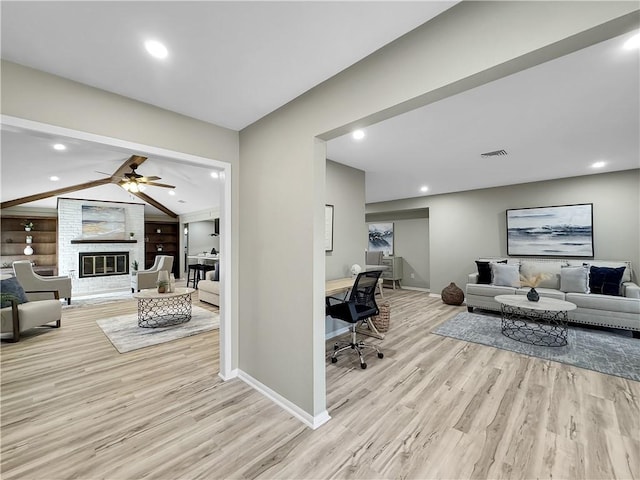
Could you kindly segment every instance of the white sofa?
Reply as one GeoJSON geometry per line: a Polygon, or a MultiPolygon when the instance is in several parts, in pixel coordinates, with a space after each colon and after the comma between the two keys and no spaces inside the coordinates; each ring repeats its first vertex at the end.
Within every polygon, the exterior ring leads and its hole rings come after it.
{"type": "Polygon", "coordinates": [[[216,271],[209,271],[205,279],[198,282],[199,300],[209,303],[218,307],[220,303],[219,298],[219,288],[220,282],[213,279],[216,271]]]}
{"type": "MultiPolygon", "coordinates": [[[[636,337],[640,331],[640,287],[632,281],[633,275],[630,261],[611,261],[564,259],[522,259],[508,258],[506,264],[518,264],[520,273],[526,272],[530,275],[537,273],[546,273],[548,277],[536,290],[540,296],[565,300],[575,304],[578,308],[568,312],[569,320],[573,322],[631,330],[636,337]],[[625,267],[618,296],[576,292],[566,288],[561,289],[561,267],[578,267],[584,264],[599,267],[625,267]]],[[[500,311],[500,305],[493,297],[507,294],[526,295],[529,291],[530,287],[520,287],[491,284],[478,284],[478,272],[469,275],[469,279],[466,288],[466,305],[470,312],[477,308],[495,311],[500,311]]],[[[483,260],[492,262],[505,261],[505,259],[492,258],[483,260]]]]}

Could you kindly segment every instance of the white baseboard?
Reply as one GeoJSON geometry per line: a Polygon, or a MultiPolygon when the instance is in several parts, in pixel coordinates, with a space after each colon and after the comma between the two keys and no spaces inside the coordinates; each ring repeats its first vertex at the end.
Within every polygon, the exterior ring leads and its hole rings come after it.
{"type": "Polygon", "coordinates": [[[402,285],[401,289],[408,290],[416,291],[420,291],[428,293],[430,292],[430,289],[421,287],[417,287],[402,285]]]}
{"type": "Polygon", "coordinates": [[[238,377],[239,370],[238,369],[234,369],[229,372],[229,375],[225,376],[222,372],[219,372],[218,375],[222,380],[227,381],[238,377]]]}
{"type": "Polygon", "coordinates": [[[309,414],[293,403],[257,380],[242,370],[238,370],[238,377],[250,386],[268,398],[312,429],[316,429],[325,423],[331,418],[326,410],[315,416],[309,414]]]}
{"type": "Polygon", "coordinates": [[[430,295],[428,296],[436,298],[441,298],[441,294],[434,293],[430,293],[430,295]]]}

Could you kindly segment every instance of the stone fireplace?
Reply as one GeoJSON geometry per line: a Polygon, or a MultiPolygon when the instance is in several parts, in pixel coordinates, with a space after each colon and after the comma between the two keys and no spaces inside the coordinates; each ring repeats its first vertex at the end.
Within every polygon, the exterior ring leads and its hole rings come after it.
{"type": "Polygon", "coordinates": [[[58,266],[60,275],[69,275],[72,279],[72,296],[119,291],[130,291],[130,266],[133,261],[137,261],[143,266],[145,249],[144,234],[144,205],[136,203],[122,203],[60,198],[58,202],[58,266]],[[82,207],[88,205],[124,208],[124,232],[120,238],[98,239],[84,237],[82,225],[82,207]],[[130,237],[129,232],[134,232],[134,237],[130,237]]]}

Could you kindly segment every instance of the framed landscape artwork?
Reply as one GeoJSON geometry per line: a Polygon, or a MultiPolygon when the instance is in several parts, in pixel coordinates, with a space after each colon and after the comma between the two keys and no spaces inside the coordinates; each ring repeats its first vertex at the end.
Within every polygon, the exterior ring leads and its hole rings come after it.
{"type": "Polygon", "coordinates": [[[393,223],[370,223],[368,226],[368,251],[382,251],[385,256],[393,255],[393,249],[394,239],[393,235],[394,225],[393,223]]]}
{"type": "Polygon", "coordinates": [[[580,204],[574,205],[513,209],[506,210],[507,234],[507,255],[559,257],[594,257],[593,232],[593,204],[580,204]]]}
{"type": "Polygon", "coordinates": [[[125,232],[125,209],[122,207],[110,207],[82,205],[82,234],[83,238],[118,239],[124,238],[125,232]]]}

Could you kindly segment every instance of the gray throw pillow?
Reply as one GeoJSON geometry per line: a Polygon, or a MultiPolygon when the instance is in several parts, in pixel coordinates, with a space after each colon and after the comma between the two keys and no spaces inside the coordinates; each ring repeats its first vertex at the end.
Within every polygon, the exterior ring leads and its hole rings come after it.
{"type": "Polygon", "coordinates": [[[560,291],[567,293],[590,293],[589,284],[589,265],[584,265],[582,266],[562,266],[560,274],[561,280],[560,291]]]}
{"type": "Polygon", "coordinates": [[[519,264],[505,264],[491,263],[492,275],[492,284],[499,286],[520,287],[521,285],[520,281],[519,264]]]}
{"type": "Polygon", "coordinates": [[[11,306],[11,300],[16,299],[18,304],[27,303],[28,301],[24,290],[18,281],[16,277],[10,277],[6,279],[0,280],[0,291],[2,295],[0,302],[0,307],[3,308],[11,306]]]}

